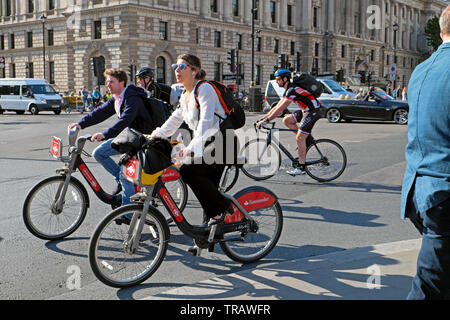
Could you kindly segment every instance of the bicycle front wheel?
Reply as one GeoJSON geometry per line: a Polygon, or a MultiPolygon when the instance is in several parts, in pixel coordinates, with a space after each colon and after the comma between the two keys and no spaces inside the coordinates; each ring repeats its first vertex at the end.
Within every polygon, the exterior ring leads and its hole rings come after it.
{"type": "Polygon", "coordinates": [[[136,235],[137,223],[134,230],[130,230],[130,220],[125,218],[137,213],[141,218],[143,211],[143,204],[131,204],[120,207],[113,211],[102,220],[96,228],[90,240],[89,247],[89,261],[92,269],[97,278],[108,286],[119,288],[123,288],[139,284],[147,279],[158,269],[164,258],[167,250],[170,232],[164,217],[156,208],[150,207],[146,215],[145,221],[145,225],[140,235],[136,235]],[[134,240],[140,242],[135,250],[132,249],[131,245],[134,240]],[[131,240],[129,235],[130,231],[132,235],[131,240]]]}
{"type": "Polygon", "coordinates": [[[259,139],[252,140],[246,143],[241,154],[246,157],[247,161],[242,168],[243,173],[253,180],[264,180],[269,178],[276,174],[280,167],[281,163],[281,155],[279,150],[273,143],[267,144],[267,139],[257,138],[259,139]]]}
{"type": "Polygon", "coordinates": [[[88,195],[86,190],[80,182],[72,177],[69,182],[63,201],[63,205],[62,209],[59,213],[56,206],[59,201],[61,194],[60,194],[66,178],[63,176],[54,176],[43,180],[31,189],[25,200],[23,208],[23,218],[25,225],[30,232],[37,237],[46,240],[57,240],[66,237],[74,232],[82,223],[86,215],[88,207],[88,195]]]}
{"type": "Polygon", "coordinates": [[[315,141],[315,144],[311,144],[308,148],[306,154],[306,162],[305,171],[310,177],[320,182],[324,182],[331,181],[337,178],[342,174],[346,167],[347,159],[344,149],[335,141],[328,139],[320,139],[315,141]]]}
{"type": "MultiPolygon", "coordinates": [[[[242,263],[251,263],[261,259],[271,252],[277,243],[281,234],[283,223],[282,209],[277,199],[270,206],[249,210],[248,212],[254,221],[254,226],[249,229],[240,230],[234,233],[227,233],[227,237],[235,238],[240,236],[244,241],[238,241],[220,242],[220,246],[226,255],[233,260],[242,263]]],[[[269,199],[275,199],[275,196],[265,188],[261,187],[251,187],[242,190],[235,195],[236,199],[243,197],[249,202],[260,203],[269,199]]]]}

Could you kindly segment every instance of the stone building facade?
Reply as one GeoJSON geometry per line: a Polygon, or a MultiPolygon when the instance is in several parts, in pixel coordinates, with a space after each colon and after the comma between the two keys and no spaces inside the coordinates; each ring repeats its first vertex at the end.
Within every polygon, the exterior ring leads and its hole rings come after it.
{"type": "MultiPolygon", "coordinates": [[[[0,77],[31,77],[42,78],[44,74],[43,54],[45,49],[45,77],[59,91],[79,90],[83,85],[91,89],[99,84],[104,88],[102,77],[98,76],[104,68],[118,67],[127,70],[130,64],[155,68],[159,80],[168,83],[176,81],[170,67],[178,55],[189,52],[198,55],[201,59],[208,78],[222,80],[222,75],[230,74],[227,63],[229,49],[239,49],[239,73],[245,75],[240,87],[248,91],[251,79],[251,46],[252,0],[0,0],[0,56],[5,59],[0,72],[0,77]]],[[[362,71],[386,78],[390,67],[397,55],[397,81],[405,86],[413,69],[429,52],[423,32],[427,19],[438,15],[446,5],[445,1],[433,0],[255,0],[258,10],[254,13],[255,33],[255,49],[254,54],[256,87],[264,88],[278,62],[279,54],[286,54],[293,68],[305,72],[334,73],[341,68],[346,76],[362,71]],[[398,24],[398,31],[394,31],[394,24],[398,24]]],[[[224,80],[226,84],[235,82],[224,80]]]]}

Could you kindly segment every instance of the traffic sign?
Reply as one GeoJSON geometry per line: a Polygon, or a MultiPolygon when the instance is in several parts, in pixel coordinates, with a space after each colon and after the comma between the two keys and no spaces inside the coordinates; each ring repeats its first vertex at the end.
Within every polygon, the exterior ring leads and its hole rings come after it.
{"type": "Polygon", "coordinates": [[[391,64],[389,72],[389,76],[391,81],[395,81],[396,79],[396,64],[394,63],[392,64],[391,64]]]}
{"type": "Polygon", "coordinates": [[[224,80],[232,80],[241,79],[241,81],[244,77],[242,76],[244,75],[227,74],[229,75],[223,75],[222,78],[224,80]]]}

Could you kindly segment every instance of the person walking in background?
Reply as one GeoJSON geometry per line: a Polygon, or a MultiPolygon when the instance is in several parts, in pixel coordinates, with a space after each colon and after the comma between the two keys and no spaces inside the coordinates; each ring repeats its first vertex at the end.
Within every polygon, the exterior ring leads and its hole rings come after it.
{"type": "Polygon", "coordinates": [[[406,147],[405,156],[407,164],[403,181],[401,199],[401,218],[409,217],[422,236],[422,243],[417,262],[417,272],[413,280],[407,299],[443,299],[448,298],[450,286],[450,71],[450,4],[441,15],[439,21],[443,43],[433,55],[414,70],[409,83],[408,92],[409,115],[408,120],[408,143],[406,147]]]}
{"type": "Polygon", "coordinates": [[[407,88],[406,85],[403,89],[402,94],[402,99],[403,101],[407,101],[407,88]]]}

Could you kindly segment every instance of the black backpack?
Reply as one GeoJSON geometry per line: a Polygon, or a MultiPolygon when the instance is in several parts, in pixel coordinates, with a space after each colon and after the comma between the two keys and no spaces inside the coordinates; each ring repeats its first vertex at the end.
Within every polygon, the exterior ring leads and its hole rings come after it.
{"type": "Polygon", "coordinates": [[[302,74],[294,76],[292,82],[295,86],[300,87],[306,90],[313,95],[316,99],[320,97],[320,96],[323,92],[324,89],[322,83],[315,78],[311,75],[306,73],[302,73],[302,74]]]}
{"type": "MultiPolygon", "coordinates": [[[[244,110],[234,99],[231,92],[229,90],[225,85],[217,81],[213,81],[201,80],[196,86],[194,90],[194,97],[198,107],[199,107],[198,96],[198,91],[201,84],[207,82],[213,87],[216,92],[220,102],[224,110],[227,115],[227,121],[223,121],[220,127],[226,129],[230,127],[233,129],[239,129],[245,125],[245,114],[244,110]]],[[[224,120],[226,120],[217,114],[215,115],[224,120]]]]}
{"type": "Polygon", "coordinates": [[[162,100],[151,97],[143,98],[145,106],[151,116],[152,122],[154,128],[161,127],[163,124],[170,116],[173,111],[173,106],[168,103],[162,100]]]}

